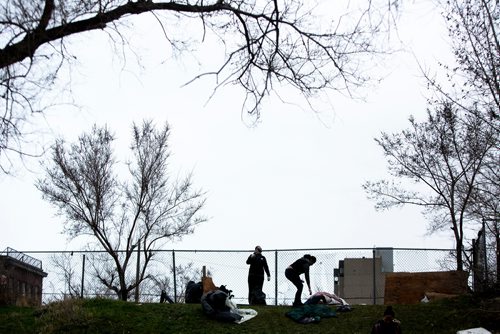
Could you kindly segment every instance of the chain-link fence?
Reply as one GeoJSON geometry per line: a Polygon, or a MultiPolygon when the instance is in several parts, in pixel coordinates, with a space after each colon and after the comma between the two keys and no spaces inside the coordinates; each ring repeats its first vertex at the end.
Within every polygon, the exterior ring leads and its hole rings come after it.
{"type": "MultiPolygon", "coordinates": [[[[305,254],[316,255],[317,261],[310,269],[311,290],[333,292],[346,300],[351,304],[368,303],[383,303],[384,293],[384,274],[388,272],[415,272],[446,271],[455,269],[454,250],[447,249],[360,248],[354,249],[341,248],[329,249],[298,249],[264,250],[263,254],[266,258],[271,272],[271,280],[264,283],[263,290],[268,305],[291,305],[296,289],[285,277],[284,272],[286,267],[305,254]],[[348,287],[349,282],[356,282],[356,286],[348,287]]],[[[236,303],[245,305],[248,301],[248,287],[247,283],[248,267],[245,261],[254,250],[158,250],[147,268],[148,279],[142,281],[138,288],[130,292],[129,299],[141,302],[158,302],[163,289],[172,300],[183,303],[187,281],[201,281],[203,267],[217,286],[224,285],[231,290],[236,303]]],[[[112,274],[115,269],[110,262],[110,257],[104,252],[75,251],[53,252],[23,252],[42,261],[44,270],[48,275],[43,282],[43,298],[44,303],[69,297],[99,297],[117,298],[116,293],[106,288],[97,275],[98,272],[112,274]]],[[[141,259],[134,255],[128,265],[126,280],[132,284],[136,281],[141,259]]],[[[303,299],[307,298],[307,287],[304,291],[303,299]]]]}
{"type": "Polygon", "coordinates": [[[498,280],[498,275],[500,272],[500,264],[498,261],[499,256],[497,248],[498,241],[494,240],[492,243],[488,243],[485,225],[478,233],[477,238],[472,240],[472,247],[471,251],[472,255],[471,267],[472,275],[472,287],[475,292],[481,293],[490,292],[494,289],[499,289],[498,280]]]}

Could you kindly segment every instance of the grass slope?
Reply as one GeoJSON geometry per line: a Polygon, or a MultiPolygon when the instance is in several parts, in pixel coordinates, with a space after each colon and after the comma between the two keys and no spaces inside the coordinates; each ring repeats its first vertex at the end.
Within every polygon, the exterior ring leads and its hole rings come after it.
{"type": "MultiPolygon", "coordinates": [[[[256,317],[242,324],[222,323],[208,319],[203,313],[200,304],[138,304],[102,299],[72,300],[54,303],[40,308],[0,307],[0,333],[168,333],[288,333],[369,333],[373,323],[380,318],[386,306],[378,305],[354,306],[351,312],[337,313],[337,317],[321,319],[320,323],[303,325],[295,322],[284,315],[292,308],[285,306],[252,306],[259,313],[256,317]]],[[[472,297],[461,297],[456,299],[416,305],[393,305],[397,317],[402,323],[404,334],[419,333],[455,333],[459,330],[477,327],[483,327],[495,333],[500,333],[500,299],[476,299],[472,297]]]]}

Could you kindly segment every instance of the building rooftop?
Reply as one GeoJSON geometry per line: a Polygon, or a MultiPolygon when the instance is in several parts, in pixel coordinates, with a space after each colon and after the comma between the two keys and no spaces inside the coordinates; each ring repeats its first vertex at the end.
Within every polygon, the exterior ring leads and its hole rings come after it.
{"type": "Polygon", "coordinates": [[[4,256],[9,257],[16,260],[39,269],[42,270],[42,261],[41,261],[23,253],[15,250],[9,247],[7,247],[4,251],[0,253],[0,256],[4,256]]]}

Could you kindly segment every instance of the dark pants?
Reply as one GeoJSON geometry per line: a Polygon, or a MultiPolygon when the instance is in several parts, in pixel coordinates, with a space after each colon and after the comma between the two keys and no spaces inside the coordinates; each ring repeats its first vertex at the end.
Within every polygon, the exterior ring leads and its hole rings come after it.
{"type": "Polygon", "coordinates": [[[288,267],[285,271],[285,275],[287,279],[291,281],[297,289],[295,296],[294,303],[292,304],[301,304],[301,297],[303,288],[303,284],[298,273],[293,269],[288,267]]]}
{"type": "Polygon", "coordinates": [[[263,287],[264,280],[264,276],[262,275],[255,275],[249,274],[248,279],[248,290],[249,288],[248,301],[251,306],[253,303],[253,297],[255,294],[255,292],[261,292],[263,287]]]}

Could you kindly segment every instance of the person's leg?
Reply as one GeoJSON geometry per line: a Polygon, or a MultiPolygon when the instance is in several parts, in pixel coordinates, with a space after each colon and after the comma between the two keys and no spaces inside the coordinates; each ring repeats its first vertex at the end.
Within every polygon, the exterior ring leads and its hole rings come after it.
{"type": "Polygon", "coordinates": [[[295,296],[294,303],[292,304],[297,305],[302,305],[301,298],[303,288],[303,284],[301,280],[299,275],[292,269],[286,269],[285,274],[286,278],[290,280],[294,285],[297,289],[295,296]]]}
{"type": "Polygon", "coordinates": [[[262,291],[263,287],[264,280],[264,276],[257,276],[255,280],[255,285],[256,291],[262,291]]]}
{"type": "Polygon", "coordinates": [[[248,302],[250,306],[252,304],[253,288],[253,279],[252,275],[249,275],[248,278],[248,302]]]}
{"type": "Polygon", "coordinates": [[[301,297],[303,289],[303,284],[298,275],[297,276],[295,283],[294,283],[297,288],[297,291],[296,291],[294,304],[296,305],[300,305],[302,304],[301,297]]]}
{"type": "Polygon", "coordinates": [[[249,304],[252,305],[255,294],[256,290],[257,292],[259,288],[259,276],[253,275],[249,275],[248,281],[249,285],[249,304]]]}

